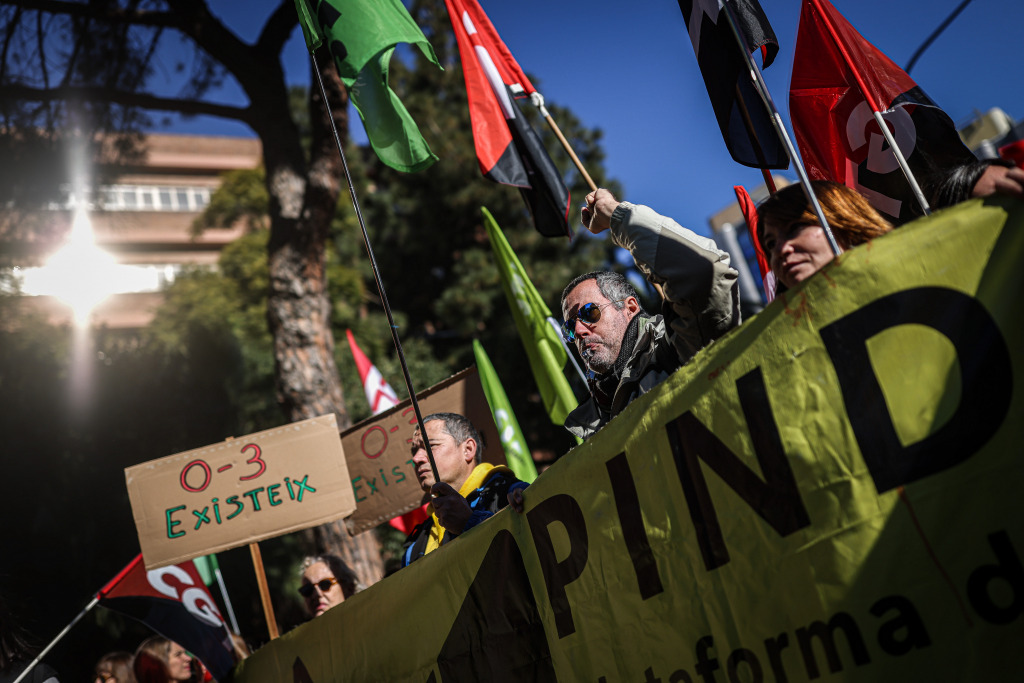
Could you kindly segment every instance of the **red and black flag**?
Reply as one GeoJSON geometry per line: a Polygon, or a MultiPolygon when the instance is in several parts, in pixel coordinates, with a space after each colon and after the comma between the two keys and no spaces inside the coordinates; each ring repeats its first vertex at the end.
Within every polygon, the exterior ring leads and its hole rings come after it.
{"type": "MultiPolygon", "coordinates": [[[[749,76],[749,69],[729,25],[723,0],[678,0],[707,90],[726,145],[733,159],[742,165],[765,169],[784,169],[789,167],[789,156],[766,108],[749,76]]],[[[775,34],[757,0],[728,0],[738,23],[739,31],[751,53],[760,49],[763,69],[773,62],[779,48],[775,34]]]]}
{"type": "Polygon", "coordinates": [[[528,97],[535,89],[500,38],[488,18],[475,0],[445,0],[459,48],[464,73],[477,157],[482,174],[492,181],[520,188],[531,213],[537,230],[544,236],[571,236],[569,227],[570,197],[561,175],[550,158],[539,137],[519,109],[518,99],[528,97]]]}
{"type": "Polygon", "coordinates": [[[921,211],[906,178],[874,119],[875,110],[881,113],[919,184],[926,187],[956,166],[976,160],[972,153],[964,146],[952,121],[903,70],[870,43],[826,0],[804,0],[799,24],[790,94],[790,113],[795,134],[809,177],[840,182],[860,191],[877,210],[898,225],[919,215],[921,211]]]}
{"type": "Polygon", "coordinates": [[[217,680],[226,680],[234,665],[233,651],[230,634],[218,608],[191,560],[146,572],[141,553],[97,594],[100,605],[134,618],[170,640],[176,642],[200,660],[217,680]]]}

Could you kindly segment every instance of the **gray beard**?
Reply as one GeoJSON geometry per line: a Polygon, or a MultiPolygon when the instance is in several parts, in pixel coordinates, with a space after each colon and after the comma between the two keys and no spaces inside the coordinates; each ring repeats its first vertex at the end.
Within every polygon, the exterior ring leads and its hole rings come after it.
{"type": "Polygon", "coordinates": [[[614,359],[610,360],[601,358],[596,358],[591,356],[586,359],[587,367],[598,375],[603,375],[611,371],[614,366],[614,359]]]}

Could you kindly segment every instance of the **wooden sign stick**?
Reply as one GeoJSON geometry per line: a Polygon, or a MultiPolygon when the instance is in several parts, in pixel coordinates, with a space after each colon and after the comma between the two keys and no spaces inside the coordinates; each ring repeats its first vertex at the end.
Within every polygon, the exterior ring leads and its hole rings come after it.
{"type": "Polygon", "coordinates": [[[257,542],[253,542],[249,544],[260,594],[261,601],[267,623],[270,640],[276,639],[279,635],[277,624],[270,596],[260,550],[257,542]]]}

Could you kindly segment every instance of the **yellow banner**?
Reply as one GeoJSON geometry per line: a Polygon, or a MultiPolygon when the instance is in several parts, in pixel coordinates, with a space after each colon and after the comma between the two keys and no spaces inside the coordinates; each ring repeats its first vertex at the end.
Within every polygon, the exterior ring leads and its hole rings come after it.
{"type": "Polygon", "coordinates": [[[972,202],[938,214],[846,254],[711,348],[545,472],[527,491],[525,514],[506,510],[448,545],[259,650],[236,670],[237,682],[326,681],[646,681],[679,682],[1007,680],[1022,669],[1017,648],[1024,639],[1024,467],[1022,463],[1024,360],[1024,205],[972,202]]]}

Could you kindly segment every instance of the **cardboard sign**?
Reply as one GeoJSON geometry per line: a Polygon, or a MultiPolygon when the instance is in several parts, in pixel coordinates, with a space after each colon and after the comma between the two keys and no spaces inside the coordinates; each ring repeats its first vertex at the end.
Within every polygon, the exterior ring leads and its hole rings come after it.
{"type": "MultiPolygon", "coordinates": [[[[345,520],[350,534],[355,535],[422,505],[425,499],[413,466],[410,445],[416,422],[416,416],[410,401],[406,400],[389,410],[356,425],[341,435],[351,477],[352,492],[358,507],[353,515],[345,520]]],[[[422,417],[439,412],[457,413],[467,417],[477,429],[485,443],[483,460],[495,464],[506,464],[504,450],[475,368],[469,368],[418,394],[417,397],[422,417]]]]}
{"type": "Polygon", "coordinates": [[[628,407],[596,435],[554,463],[525,491],[525,512],[504,510],[404,569],[267,645],[235,667],[234,683],[385,680],[440,681],[502,680],[619,682],[836,681],[1018,681],[1024,622],[1024,509],[1019,498],[1024,485],[1024,391],[1024,202],[974,201],[939,212],[844,254],[806,282],[792,289],[628,407]]]}
{"type": "Polygon", "coordinates": [[[147,570],[336,520],[352,512],[356,506],[334,414],[330,414],[169,456],[125,469],[125,475],[130,501],[147,570]]]}

